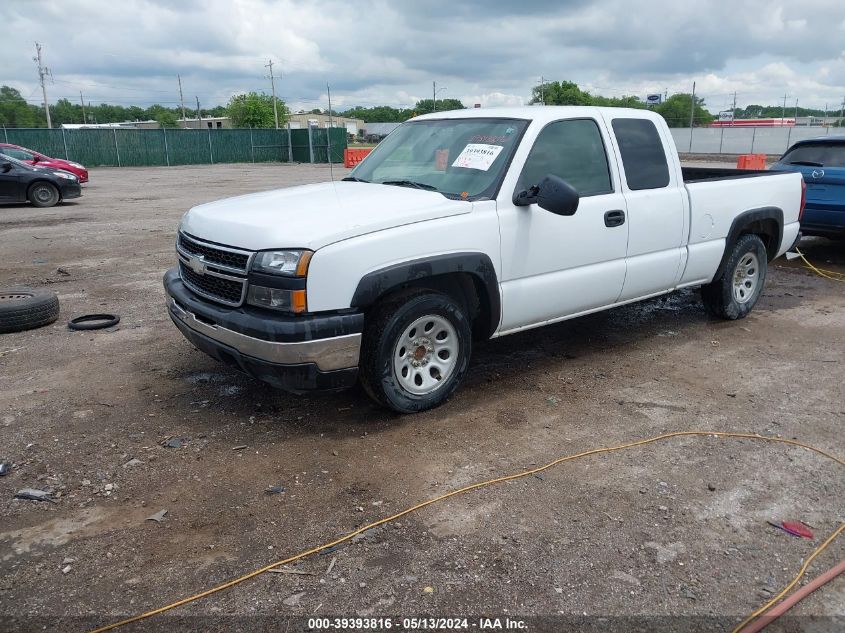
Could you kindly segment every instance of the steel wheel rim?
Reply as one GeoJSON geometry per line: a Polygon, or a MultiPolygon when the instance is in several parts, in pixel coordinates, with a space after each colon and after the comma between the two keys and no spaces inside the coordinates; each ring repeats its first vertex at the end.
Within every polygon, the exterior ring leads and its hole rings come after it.
{"type": "Polygon", "coordinates": [[[747,303],[754,295],[759,282],[760,272],[759,261],[756,253],[746,253],[740,259],[735,269],[733,279],[733,289],[734,299],[741,304],[747,303]]]}
{"type": "Polygon", "coordinates": [[[0,301],[12,301],[28,299],[34,295],[27,293],[9,293],[7,294],[0,294],[0,301]]]}
{"type": "Polygon", "coordinates": [[[437,315],[425,315],[415,320],[404,329],[393,350],[393,369],[396,380],[405,390],[414,395],[425,395],[435,392],[445,384],[454,372],[457,365],[460,347],[456,330],[447,318],[437,315]]]}
{"type": "Polygon", "coordinates": [[[52,198],[52,191],[48,188],[44,186],[40,186],[35,189],[35,195],[36,199],[40,202],[49,202],[52,198]]]}

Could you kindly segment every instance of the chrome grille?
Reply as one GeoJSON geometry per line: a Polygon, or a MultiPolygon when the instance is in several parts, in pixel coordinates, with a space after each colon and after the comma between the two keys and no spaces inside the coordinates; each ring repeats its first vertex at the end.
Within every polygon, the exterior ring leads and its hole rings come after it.
{"type": "Polygon", "coordinates": [[[246,279],[238,281],[207,274],[197,274],[187,266],[184,262],[180,261],[180,275],[186,286],[200,295],[227,305],[238,306],[242,303],[246,283],[246,279]]]}
{"type": "Polygon", "coordinates": [[[246,277],[253,253],[206,242],[180,232],[177,239],[176,248],[179,259],[180,276],[184,284],[193,292],[198,295],[216,302],[235,307],[242,305],[246,295],[247,283],[246,277]]]}
{"type": "Polygon", "coordinates": [[[177,241],[177,250],[188,257],[193,256],[201,256],[207,264],[213,265],[228,271],[246,273],[251,253],[198,240],[180,232],[177,241]]]}

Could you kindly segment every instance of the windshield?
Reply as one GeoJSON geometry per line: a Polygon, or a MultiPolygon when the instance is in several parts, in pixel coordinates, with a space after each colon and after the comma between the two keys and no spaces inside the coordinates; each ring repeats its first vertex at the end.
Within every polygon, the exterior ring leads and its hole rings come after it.
{"type": "Polygon", "coordinates": [[[438,192],[450,198],[475,200],[495,195],[510,159],[529,121],[513,119],[467,118],[414,121],[403,124],[378,145],[367,158],[352,173],[349,179],[392,185],[414,187],[438,192]]]}
{"type": "Polygon", "coordinates": [[[815,143],[799,145],[788,151],[779,161],[782,164],[802,164],[810,166],[833,167],[845,167],[845,143],[815,143]]]}

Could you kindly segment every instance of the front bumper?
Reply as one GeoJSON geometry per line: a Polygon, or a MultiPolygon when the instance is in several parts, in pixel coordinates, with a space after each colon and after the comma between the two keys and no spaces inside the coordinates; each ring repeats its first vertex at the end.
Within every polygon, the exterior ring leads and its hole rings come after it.
{"type": "Polygon", "coordinates": [[[165,273],[164,284],[168,299],[168,312],[175,325],[194,346],[216,359],[232,366],[255,378],[287,391],[334,390],[351,386],[357,378],[358,362],[363,325],[363,314],[358,312],[324,315],[288,316],[247,306],[230,308],[199,298],[184,286],[176,268],[165,273]]]}
{"type": "Polygon", "coordinates": [[[81,191],[81,187],[79,183],[67,183],[62,183],[59,188],[62,201],[63,200],[81,197],[82,193],[81,191]]]}

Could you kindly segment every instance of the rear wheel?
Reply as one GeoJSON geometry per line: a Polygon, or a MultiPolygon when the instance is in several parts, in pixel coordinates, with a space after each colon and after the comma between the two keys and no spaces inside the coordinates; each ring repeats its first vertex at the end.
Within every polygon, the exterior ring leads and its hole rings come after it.
{"type": "Polygon", "coordinates": [[[44,182],[39,182],[31,186],[28,193],[28,197],[31,203],[36,207],[42,208],[47,207],[51,207],[57,204],[60,198],[58,190],[54,185],[44,182]]]}
{"type": "Polygon", "coordinates": [[[764,244],[759,236],[748,234],[740,237],[735,244],[721,276],[709,284],[702,287],[702,296],[704,304],[709,313],[720,318],[731,320],[743,318],[751,311],[756,304],[764,286],[767,270],[767,252],[764,244]]]}
{"type": "Polygon", "coordinates": [[[454,392],[466,371],[471,351],[471,326],[462,306],[446,295],[425,290],[418,290],[400,294],[383,302],[368,319],[362,348],[361,371],[361,382],[368,394],[381,405],[402,413],[418,412],[440,405],[454,392]]]}

